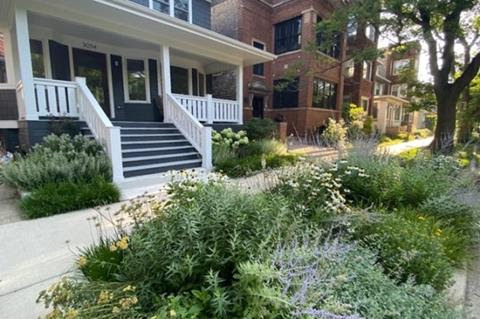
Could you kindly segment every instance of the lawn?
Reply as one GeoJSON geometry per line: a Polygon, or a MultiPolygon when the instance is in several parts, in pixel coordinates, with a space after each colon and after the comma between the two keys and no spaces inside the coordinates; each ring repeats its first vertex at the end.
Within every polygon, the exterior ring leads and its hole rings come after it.
{"type": "Polygon", "coordinates": [[[459,166],[456,159],[448,157],[415,157],[407,161],[394,157],[376,155],[361,148],[351,150],[347,157],[334,163],[314,162],[300,163],[278,176],[278,183],[265,185],[252,193],[214,176],[204,183],[192,178],[170,183],[168,202],[150,201],[154,217],[140,218],[139,205],[123,208],[135,219],[132,231],[119,230],[117,237],[103,239],[100,243],[80,252],[77,263],[78,274],[64,279],[41,294],[39,301],[51,307],[51,318],[348,318],[465,318],[465,312],[448,299],[445,290],[451,283],[453,271],[470,260],[470,248],[478,242],[479,193],[473,176],[459,166]]]}

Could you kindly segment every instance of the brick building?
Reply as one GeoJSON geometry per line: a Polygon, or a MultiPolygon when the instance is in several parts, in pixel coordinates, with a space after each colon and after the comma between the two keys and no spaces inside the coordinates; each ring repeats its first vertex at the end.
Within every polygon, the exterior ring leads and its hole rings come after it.
{"type": "Polygon", "coordinates": [[[212,2],[212,29],[215,31],[276,54],[278,58],[272,62],[245,68],[244,73],[244,118],[259,117],[266,117],[274,119],[283,118],[289,123],[289,133],[307,135],[323,124],[330,117],[338,118],[341,113],[344,92],[343,63],[346,45],[344,34],[339,34],[335,45],[320,53],[310,49],[315,41],[321,41],[321,36],[316,33],[315,27],[318,21],[329,16],[335,8],[335,1],[301,0],[217,0],[212,2]],[[282,82],[293,69],[298,69],[297,76],[283,86],[282,82]]]}

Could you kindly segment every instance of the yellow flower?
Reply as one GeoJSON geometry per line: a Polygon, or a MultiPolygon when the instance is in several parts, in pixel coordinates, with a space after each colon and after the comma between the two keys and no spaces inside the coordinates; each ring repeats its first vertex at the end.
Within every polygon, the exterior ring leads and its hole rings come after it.
{"type": "Polygon", "coordinates": [[[115,252],[117,249],[117,247],[115,243],[111,244],[109,248],[111,252],[115,252]]]}
{"type": "Polygon", "coordinates": [[[117,246],[120,250],[124,250],[128,248],[128,237],[124,237],[119,241],[117,242],[117,246]]]}
{"type": "Polygon", "coordinates": [[[104,304],[109,302],[113,297],[113,293],[109,292],[105,290],[102,290],[100,293],[98,300],[98,304],[104,304]]]}
{"type": "Polygon", "coordinates": [[[123,289],[123,292],[127,292],[132,291],[132,292],[136,290],[136,287],[134,286],[129,285],[127,286],[123,289]]]}
{"type": "Polygon", "coordinates": [[[88,260],[85,256],[81,256],[80,258],[79,256],[78,263],[79,267],[82,268],[86,266],[88,262],[88,260]]]}
{"type": "Polygon", "coordinates": [[[69,308],[66,314],[66,319],[73,319],[77,318],[78,312],[76,309],[70,308],[69,308]]]}
{"type": "Polygon", "coordinates": [[[122,312],[121,311],[121,309],[116,306],[114,308],[113,306],[112,313],[115,314],[122,312]]]}
{"type": "Polygon", "coordinates": [[[424,221],[425,219],[425,217],[421,216],[419,216],[418,219],[424,221]]]}
{"type": "Polygon", "coordinates": [[[176,313],[175,310],[172,309],[172,311],[171,309],[169,313],[171,317],[176,317],[176,313]]]}
{"type": "Polygon", "coordinates": [[[443,232],[441,229],[437,229],[435,232],[435,235],[439,237],[440,236],[444,233],[443,232]]]}

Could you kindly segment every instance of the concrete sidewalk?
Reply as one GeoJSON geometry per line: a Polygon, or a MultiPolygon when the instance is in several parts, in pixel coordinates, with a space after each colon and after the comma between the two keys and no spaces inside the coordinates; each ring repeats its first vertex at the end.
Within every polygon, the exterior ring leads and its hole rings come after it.
{"type": "Polygon", "coordinates": [[[395,155],[396,155],[414,148],[423,148],[428,146],[432,143],[433,139],[433,137],[427,137],[429,138],[419,139],[392,145],[387,146],[378,148],[381,150],[385,150],[388,154],[395,155]]]}
{"type": "MultiPolygon", "coordinates": [[[[37,305],[35,301],[40,291],[47,288],[64,275],[74,271],[74,263],[80,248],[85,248],[98,241],[100,236],[95,225],[101,219],[97,211],[93,209],[79,211],[51,217],[0,225],[0,319],[34,319],[46,312],[42,305],[37,305]],[[92,217],[96,217],[100,219],[93,220],[92,217]]],[[[111,236],[114,232],[114,226],[103,218],[103,233],[111,236]]],[[[110,214],[104,209],[100,210],[104,216],[109,216],[118,210],[124,202],[108,206],[110,214]]]]}

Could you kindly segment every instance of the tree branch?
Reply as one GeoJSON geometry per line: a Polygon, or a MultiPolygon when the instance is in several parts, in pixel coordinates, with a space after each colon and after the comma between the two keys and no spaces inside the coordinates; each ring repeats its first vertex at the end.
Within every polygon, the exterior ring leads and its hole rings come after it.
{"type": "Polygon", "coordinates": [[[476,55],[468,65],[465,69],[465,70],[459,78],[457,78],[453,84],[453,86],[455,90],[462,91],[473,79],[478,73],[480,69],[480,52],[476,54],[476,55]]]}

